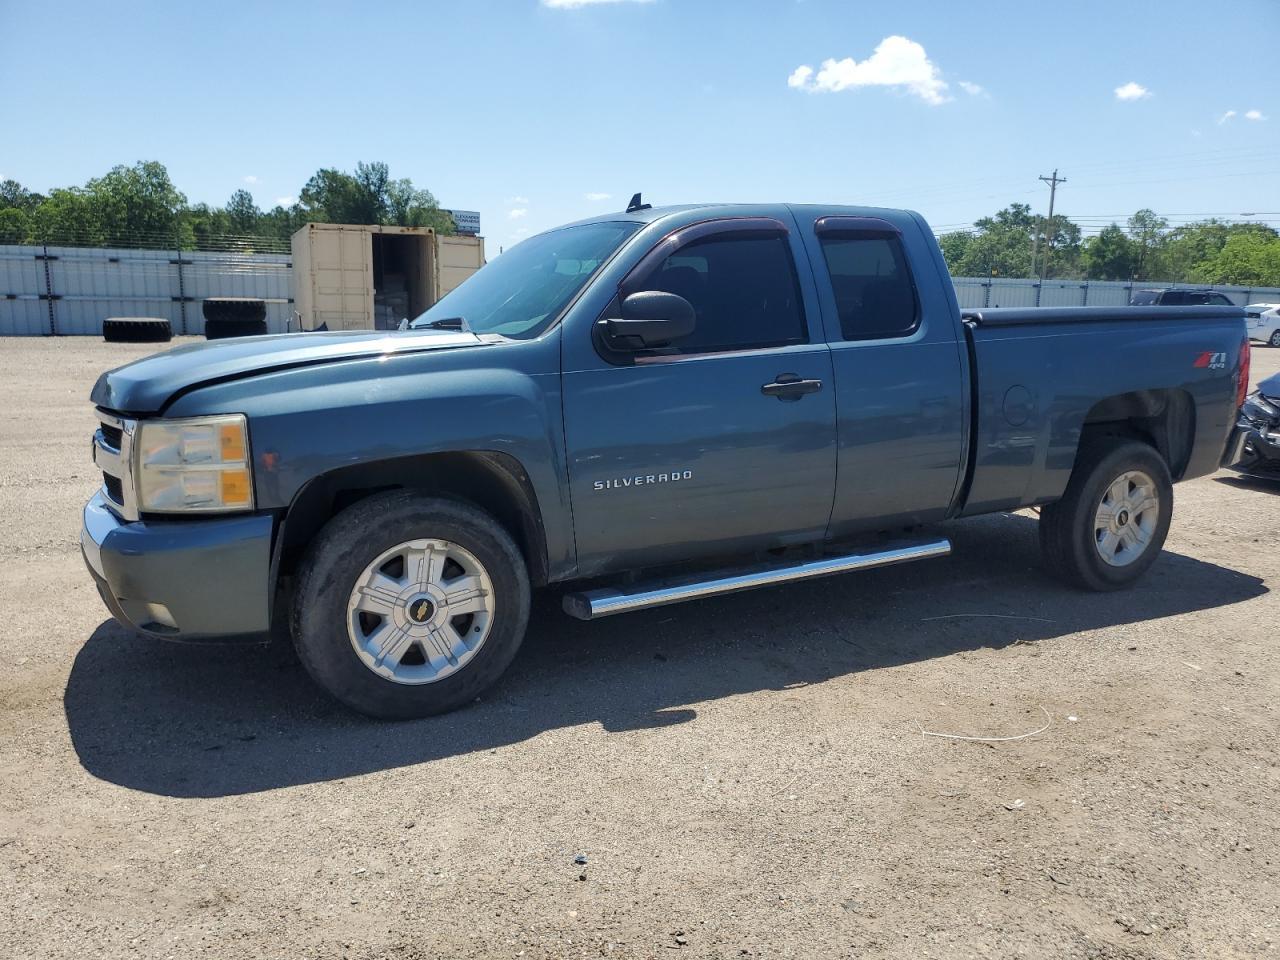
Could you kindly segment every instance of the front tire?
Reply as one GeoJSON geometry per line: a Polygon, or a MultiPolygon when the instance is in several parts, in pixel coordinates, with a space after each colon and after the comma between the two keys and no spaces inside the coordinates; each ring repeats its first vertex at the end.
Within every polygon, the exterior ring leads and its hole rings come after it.
{"type": "Polygon", "coordinates": [[[1041,549],[1046,565],[1053,574],[1085,590],[1108,591],[1125,588],[1140,578],[1157,558],[1166,538],[1172,516],[1173,492],[1168,467],[1157,451],[1143,442],[1121,438],[1105,438],[1083,445],[1063,498],[1042,508],[1039,529],[1041,549]]]}
{"type": "Polygon", "coordinates": [[[488,515],[470,504],[395,490],[365,499],[332,518],[314,541],[303,564],[294,604],[293,635],[300,659],[314,680],[335,698],[361,713],[384,719],[411,719],[449,711],[475,699],[506,670],[523,640],[529,614],[530,588],[524,558],[508,533],[488,515]]]}
{"type": "Polygon", "coordinates": [[[1268,341],[1269,345],[1272,347],[1280,347],[1280,327],[1277,330],[1273,331],[1268,341]]]}

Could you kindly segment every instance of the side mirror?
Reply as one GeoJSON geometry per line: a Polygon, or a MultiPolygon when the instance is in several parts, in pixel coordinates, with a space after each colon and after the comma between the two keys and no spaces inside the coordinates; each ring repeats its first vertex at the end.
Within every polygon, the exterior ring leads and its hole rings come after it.
{"type": "Polygon", "coordinates": [[[689,335],[694,331],[696,323],[694,308],[687,300],[677,294],[661,291],[642,291],[628,295],[621,303],[621,318],[606,320],[607,334],[620,346],[632,349],[641,349],[665,346],[678,339],[689,335]]]}

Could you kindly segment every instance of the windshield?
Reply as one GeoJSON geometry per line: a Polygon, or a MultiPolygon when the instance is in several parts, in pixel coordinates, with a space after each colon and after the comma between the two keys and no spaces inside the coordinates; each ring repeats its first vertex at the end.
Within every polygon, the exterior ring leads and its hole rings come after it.
{"type": "Polygon", "coordinates": [[[592,223],[553,231],[527,239],[495,259],[409,324],[410,329],[431,326],[451,327],[461,322],[473,333],[494,333],[513,338],[536,337],[556,318],[611,254],[642,225],[632,221],[592,223]]]}

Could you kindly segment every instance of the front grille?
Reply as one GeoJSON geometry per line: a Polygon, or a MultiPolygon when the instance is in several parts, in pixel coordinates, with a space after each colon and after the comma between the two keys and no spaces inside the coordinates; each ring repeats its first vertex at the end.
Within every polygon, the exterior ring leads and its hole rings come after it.
{"type": "Polygon", "coordinates": [[[98,427],[94,437],[94,460],[103,475],[102,494],[116,512],[125,520],[138,520],[134,491],[131,466],[133,432],[135,428],[135,421],[121,419],[110,413],[99,410],[98,427]]]}
{"type": "Polygon", "coordinates": [[[117,426],[106,423],[101,423],[100,428],[103,438],[107,445],[116,450],[120,450],[123,438],[122,430],[117,426]]]}

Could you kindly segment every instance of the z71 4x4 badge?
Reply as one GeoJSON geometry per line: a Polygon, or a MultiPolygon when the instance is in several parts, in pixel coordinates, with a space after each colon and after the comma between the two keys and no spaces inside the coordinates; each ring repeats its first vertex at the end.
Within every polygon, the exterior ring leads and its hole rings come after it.
{"type": "Polygon", "coordinates": [[[674,482],[691,479],[693,474],[692,470],[676,470],[652,475],[642,475],[614,478],[594,482],[593,487],[596,492],[612,489],[620,489],[649,484],[674,482]]]}
{"type": "Polygon", "coordinates": [[[1193,365],[1195,368],[1208,369],[1225,369],[1226,365],[1226,353],[1222,352],[1213,352],[1205,351],[1198,355],[1193,365]]]}

